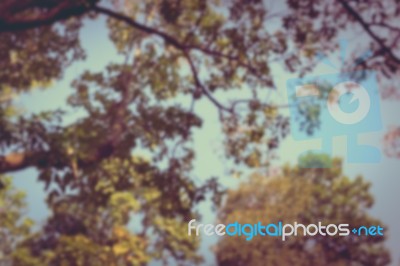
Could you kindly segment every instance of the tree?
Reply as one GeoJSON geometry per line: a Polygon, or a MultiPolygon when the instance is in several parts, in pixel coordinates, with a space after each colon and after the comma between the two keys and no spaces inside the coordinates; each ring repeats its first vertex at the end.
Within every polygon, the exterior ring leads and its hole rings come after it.
{"type": "MultiPolygon", "coordinates": [[[[60,76],[68,63],[83,58],[83,52],[79,44],[79,34],[82,16],[106,15],[109,19],[110,35],[120,52],[128,56],[125,66],[114,67],[114,74],[125,68],[139,80],[128,79],[138,87],[151,87],[156,100],[174,97],[183,94],[193,98],[194,103],[203,96],[207,98],[218,108],[227,134],[232,136],[232,129],[239,124],[251,124],[251,130],[244,130],[241,138],[226,138],[229,146],[242,146],[244,141],[259,142],[259,136],[263,136],[265,126],[283,128],[281,135],[269,129],[267,146],[272,149],[286,133],[287,122],[280,118],[277,125],[265,118],[265,114],[278,106],[261,100],[258,96],[259,89],[274,88],[274,81],[270,72],[270,61],[282,62],[288,71],[303,74],[312,68],[315,62],[312,55],[334,50],[337,46],[336,37],[341,33],[358,26],[369,39],[365,42],[372,55],[358,64],[358,68],[377,70],[383,83],[395,80],[400,62],[397,52],[400,30],[396,25],[400,10],[393,1],[356,1],[350,4],[341,0],[330,2],[318,0],[288,1],[285,7],[289,10],[282,14],[260,1],[245,2],[235,1],[226,6],[217,2],[164,0],[133,4],[128,1],[115,1],[114,10],[103,6],[97,0],[73,1],[17,1],[7,0],[0,5],[0,30],[3,34],[3,87],[18,90],[28,89],[35,85],[42,85],[60,76]],[[215,91],[239,88],[249,86],[253,97],[238,100],[225,104],[214,96],[215,91]],[[237,115],[238,105],[248,104],[249,115],[240,120],[237,115]],[[282,19],[276,23],[278,27],[268,27],[267,23],[276,18],[282,19]],[[188,67],[189,74],[185,75],[180,69],[188,67]],[[207,67],[207,75],[199,74],[207,67]],[[138,61],[131,65],[133,56],[138,61]],[[148,80],[150,72],[152,79],[148,80]]],[[[3,156],[1,172],[13,171],[42,164],[49,159],[49,152],[30,148],[23,152],[13,153],[3,156]]],[[[78,158],[77,164],[83,166],[110,156],[116,144],[111,142],[99,144],[92,158],[78,158]]],[[[239,154],[228,149],[227,154],[239,159],[261,153],[255,149],[239,154]]],[[[124,103],[114,100],[114,108],[122,111],[129,104],[133,104],[133,96],[124,98],[124,103]]],[[[66,149],[45,143],[53,150],[64,153],[66,149]]],[[[69,162],[59,159],[57,163],[59,168],[68,166],[69,162]]],[[[18,141],[6,139],[8,147],[18,141]]],[[[12,137],[14,133],[7,131],[4,136],[12,137]]],[[[109,125],[110,130],[121,127],[109,125]]],[[[112,119],[115,125],[122,121],[112,119]]],[[[347,62],[353,63],[357,55],[347,62]]],[[[108,135],[119,135],[117,131],[108,135]]],[[[4,125],[8,128],[17,125],[4,125]]]]}
{"type": "MultiPolygon", "coordinates": [[[[177,169],[168,169],[161,171],[144,159],[135,156],[129,160],[113,159],[104,160],[99,166],[88,171],[88,177],[75,180],[72,173],[66,173],[62,180],[70,180],[73,191],[68,192],[58,188],[50,191],[47,204],[52,207],[53,214],[48,220],[42,231],[25,239],[14,252],[14,262],[18,265],[142,265],[153,259],[166,259],[171,256],[179,261],[199,262],[200,258],[196,253],[198,242],[188,237],[184,227],[186,219],[194,215],[193,208],[209,188],[214,186],[213,181],[199,188],[195,186],[189,178],[176,173],[177,169]],[[132,224],[131,219],[136,227],[132,230],[132,224]]],[[[55,179],[60,177],[57,173],[55,179]]]]}
{"type": "Polygon", "coordinates": [[[187,0],[113,1],[109,4],[96,0],[73,1],[69,0],[5,0],[0,3],[0,150],[0,174],[34,167],[39,170],[39,179],[46,183],[49,206],[53,213],[42,230],[21,244],[18,261],[21,265],[45,262],[49,264],[86,264],[89,258],[95,266],[103,258],[90,259],[94,253],[110,254],[100,263],[144,264],[151,258],[197,262],[196,244],[181,238],[177,232],[183,222],[197,215],[194,208],[209,192],[213,193],[217,203],[221,191],[215,178],[204,184],[198,184],[191,179],[192,162],[195,156],[191,143],[193,130],[202,126],[202,110],[196,110],[196,103],[201,99],[208,100],[218,111],[225,138],[226,155],[240,167],[262,167],[268,165],[271,153],[289,132],[289,121],[279,110],[282,106],[261,95],[266,91],[275,89],[270,62],[279,62],[290,72],[303,74],[313,68],[315,53],[335,50],[336,36],[351,26],[359,25],[367,37],[374,56],[358,67],[375,69],[380,73],[394,77],[399,69],[398,50],[398,29],[392,22],[397,20],[399,10],[394,1],[373,1],[348,3],[344,1],[288,1],[284,13],[278,13],[262,1],[191,1],[187,0]],[[49,87],[54,80],[60,79],[69,65],[86,57],[78,39],[85,19],[95,19],[99,16],[106,16],[111,41],[126,61],[111,64],[103,71],[95,73],[88,70],[73,82],[68,105],[86,114],[69,125],[65,123],[63,109],[33,114],[22,112],[16,108],[14,98],[33,88],[49,87]],[[248,98],[223,100],[217,95],[241,89],[248,94],[248,98]],[[141,232],[129,232],[128,226],[133,213],[141,232]],[[75,241],[88,249],[73,249],[75,241]],[[149,154],[148,158],[142,155],[144,150],[149,154]],[[385,39],[376,32],[385,34],[385,39]],[[386,8],[390,4],[397,8],[386,8]]]}
{"type": "Polygon", "coordinates": [[[24,193],[15,189],[12,184],[11,178],[2,176],[2,184],[0,190],[0,218],[1,222],[0,229],[0,265],[6,266],[11,265],[13,251],[17,244],[30,234],[30,231],[33,224],[32,220],[23,217],[26,206],[25,197],[24,193]]]}
{"type": "MultiPolygon", "coordinates": [[[[227,224],[234,222],[254,224],[258,221],[275,223],[279,221],[292,224],[296,221],[305,225],[316,224],[320,221],[324,224],[335,224],[346,223],[353,227],[361,226],[382,225],[380,221],[370,216],[367,210],[373,206],[373,198],[369,190],[370,184],[360,176],[352,179],[342,173],[341,159],[335,158],[331,163],[329,156],[309,154],[302,158],[302,163],[315,167],[333,163],[333,168],[302,168],[285,166],[280,175],[266,177],[260,174],[254,174],[249,181],[242,184],[238,189],[228,191],[226,202],[219,210],[219,217],[222,223],[227,224]]],[[[332,237],[316,236],[303,236],[300,230],[299,236],[289,237],[285,242],[275,237],[266,237],[256,236],[250,241],[246,241],[243,236],[223,237],[216,247],[216,254],[219,265],[387,265],[390,261],[389,253],[383,246],[384,236],[375,237],[350,235],[345,237],[337,236],[332,237]]]]}

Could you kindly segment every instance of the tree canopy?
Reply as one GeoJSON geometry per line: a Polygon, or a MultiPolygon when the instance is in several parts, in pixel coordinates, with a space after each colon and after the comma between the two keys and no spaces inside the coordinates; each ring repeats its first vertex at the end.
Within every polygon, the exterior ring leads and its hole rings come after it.
{"type": "Polygon", "coordinates": [[[277,91],[270,64],[277,63],[291,73],[302,75],[312,70],[317,62],[316,55],[320,53],[332,53],[338,50],[337,40],[340,35],[355,29],[364,37],[364,46],[356,46],[344,69],[372,69],[377,71],[386,98],[397,94],[394,88],[400,67],[398,19],[400,8],[394,0],[345,1],[301,0],[277,4],[273,1],[163,0],[134,1],[64,0],[2,0],[0,6],[0,172],[4,174],[34,167],[39,171],[39,180],[46,184],[47,202],[52,212],[41,231],[22,241],[14,258],[20,265],[135,265],[145,264],[152,259],[169,260],[193,263],[200,260],[196,250],[198,243],[184,236],[184,222],[197,215],[195,208],[210,192],[216,204],[220,202],[221,188],[216,178],[200,184],[194,181],[192,170],[195,154],[192,143],[194,130],[202,126],[204,110],[195,109],[201,99],[209,101],[218,111],[225,147],[225,155],[239,167],[266,167],[270,161],[270,155],[289,132],[289,119],[278,111],[284,107],[263,96],[266,91],[277,91]],[[65,123],[65,112],[63,108],[37,113],[22,112],[15,104],[15,98],[35,88],[47,88],[60,79],[71,64],[85,59],[86,50],[81,45],[80,34],[87,20],[95,20],[106,16],[110,40],[125,60],[121,63],[110,63],[103,71],[95,72],[89,69],[76,78],[71,85],[71,94],[66,104],[85,114],[72,123],[65,123]],[[356,52],[371,50],[370,56],[355,66],[351,63],[361,55],[356,52]],[[234,91],[244,91],[248,98],[226,98],[234,91]],[[127,229],[133,222],[135,231],[127,229]]]}
{"type": "MultiPolygon", "coordinates": [[[[336,158],[332,160],[333,168],[321,168],[307,169],[288,166],[284,167],[279,175],[266,177],[260,174],[253,175],[248,182],[244,182],[238,189],[228,191],[226,203],[221,207],[219,214],[220,221],[225,224],[236,222],[253,224],[259,221],[266,223],[280,221],[291,224],[295,221],[304,225],[321,223],[326,224],[350,224],[351,228],[359,226],[383,225],[380,221],[370,216],[366,211],[373,206],[373,198],[369,190],[370,185],[360,175],[353,180],[342,173],[341,159],[336,158]]],[[[390,257],[383,244],[384,236],[375,237],[350,235],[345,237],[337,235],[332,237],[319,235],[311,237],[305,236],[300,232],[298,236],[291,236],[284,242],[278,237],[268,237],[256,236],[250,241],[246,241],[244,236],[223,237],[216,247],[217,260],[219,265],[389,265],[390,257]]],[[[327,163],[331,163],[329,156],[309,154],[303,158],[303,163],[318,164],[322,166],[327,163]]]]}

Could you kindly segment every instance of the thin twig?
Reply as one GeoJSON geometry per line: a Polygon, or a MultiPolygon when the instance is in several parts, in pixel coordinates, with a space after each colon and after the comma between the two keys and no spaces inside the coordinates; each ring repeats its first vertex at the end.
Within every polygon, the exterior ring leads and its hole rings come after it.
{"type": "Polygon", "coordinates": [[[346,0],[337,0],[344,8],[355,20],[359,22],[359,23],[362,27],[369,35],[381,48],[388,56],[398,64],[400,64],[400,60],[384,42],[381,38],[372,31],[369,24],[362,18],[360,14],[355,11],[346,0]]]}

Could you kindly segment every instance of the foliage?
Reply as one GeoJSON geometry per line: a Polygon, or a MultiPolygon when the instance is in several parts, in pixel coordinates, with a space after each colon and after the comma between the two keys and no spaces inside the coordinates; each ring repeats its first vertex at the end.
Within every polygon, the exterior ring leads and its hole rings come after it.
{"type": "MultiPolygon", "coordinates": [[[[18,265],[130,265],[145,264],[153,259],[183,263],[196,263],[201,260],[196,252],[198,244],[178,233],[184,222],[199,214],[195,211],[198,203],[211,193],[216,203],[220,201],[221,189],[215,178],[203,183],[193,181],[192,164],[196,155],[192,143],[193,132],[202,126],[205,110],[196,109],[198,101],[207,101],[217,109],[224,138],[226,156],[238,167],[267,167],[281,141],[289,132],[288,118],[280,112],[281,105],[274,103],[267,95],[277,89],[270,65],[275,62],[291,73],[302,75],[314,68],[316,53],[336,50],[336,36],[354,26],[360,26],[374,55],[358,67],[378,70],[382,82],[397,75],[400,61],[397,53],[399,28],[393,24],[400,11],[394,0],[355,1],[350,4],[343,0],[331,1],[314,0],[290,1],[283,5],[283,14],[264,1],[170,0],[126,1],[70,0],[2,0],[0,6],[0,174],[35,167],[39,172],[39,180],[46,184],[47,202],[52,214],[39,232],[25,239],[15,251],[14,258],[18,265]],[[94,19],[106,15],[110,39],[125,61],[111,63],[102,71],[87,70],[74,80],[67,104],[83,116],[67,124],[63,108],[34,114],[19,109],[15,98],[35,88],[45,88],[61,78],[71,64],[85,58],[85,52],[80,43],[81,28],[85,21],[94,19]],[[238,91],[244,98],[230,98],[238,91]],[[381,37],[380,32],[386,32],[387,38],[381,37]]],[[[304,110],[310,126],[318,125],[315,118],[319,110],[304,110]]]]}
{"type": "MultiPolygon", "coordinates": [[[[367,213],[373,204],[373,198],[369,190],[370,184],[360,176],[349,178],[342,173],[341,159],[336,158],[331,160],[325,155],[308,154],[302,159],[303,163],[309,166],[332,164],[332,168],[304,168],[285,166],[280,175],[266,177],[260,174],[254,174],[250,179],[235,190],[228,191],[226,202],[219,212],[219,216],[222,223],[227,224],[232,222],[247,223],[253,224],[258,221],[275,223],[279,221],[292,224],[296,222],[308,225],[320,221],[324,224],[332,224],[348,223],[353,227],[361,226],[382,225],[380,221],[372,217],[367,213]]],[[[383,245],[384,237],[357,236],[351,235],[344,237],[338,236],[330,237],[318,236],[293,236],[284,241],[275,237],[269,237],[255,236],[251,241],[247,241],[242,237],[225,237],[217,244],[216,253],[219,265],[387,265],[390,261],[389,254],[383,245]]]]}
{"type": "MultiPolygon", "coordinates": [[[[49,265],[141,265],[152,259],[162,259],[170,253],[180,260],[200,261],[195,251],[198,244],[197,240],[189,239],[187,235],[182,233],[186,219],[193,216],[193,206],[199,201],[202,194],[191,180],[176,173],[177,169],[166,169],[162,171],[139,157],[133,157],[129,160],[115,159],[104,160],[99,166],[88,171],[86,176],[75,179],[70,172],[61,177],[73,191],[64,191],[60,188],[54,188],[49,192],[48,203],[52,206],[53,214],[41,232],[26,240],[16,252],[17,265],[30,265],[30,260],[34,258],[49,265]],[[29,261],[24,264],[25,259],[29,261]]],[[[205,186],[199,189],[209,189],[205,186]]]]}
{"type": "Polygon", "coordinates": [[[12,184],[10,177],[2,176],[1,180],[0,195],[0,219],[1,223],[0,228],[0,264],[5,266],[10,265],[12,259],[11,256],[17,244],[30,234],[30,231],[33,224],[32,220],[24,217],[24,211],[26,207],[25,197],[24,193],[15,189],[12,184]]]}

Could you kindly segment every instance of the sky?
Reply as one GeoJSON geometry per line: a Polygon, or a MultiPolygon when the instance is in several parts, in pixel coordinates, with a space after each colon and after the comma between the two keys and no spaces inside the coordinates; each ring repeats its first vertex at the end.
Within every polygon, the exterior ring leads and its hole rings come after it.
{"type": "MultiPolygon", "coordinates": [[[[109,40],[103,18],[95,21],[86,21],[81,36],[83,46],[87,52],[88,58],[83,62],[76,63],[67,69],[63,79],[54,83],[51,88],[44,90],[36,90],[21,97],[18,101],[28,111],[35,112],[57,108],[66,108],[66,99],[72,92],[70,85],[71,81],[76,78],[86,69],[94,71],[102,71],[106,65],[112,62],[121,62],[123,58],[116,54],[115,48],[109,40]]],[[[397,190],[400,186],[400,165],[398,159],[388,158],[382,153],[381,162],[372,164],[344,164],[344,172],[351,177],[361,174],[372,183],[371,191],[375,198],[375,204],[370,213],[381,220],[389,227],[387,246],[391,249],[393,265],[397,265],[400,260],[400,217],[398,205],[400,201],[400,194],[397,190]]],[[[196,178],[203,181],[213,176],[218,176],[221,183],[229,188],[236,188],[241,180],[230,176],[226,169],[220,125],[216,108],[206,100],[201,100],[196,106],[195,112],[199,109],[204,122],[202,128],[195,131],[193,144],[196,152],[195,166],[193,173],[196,178]]],[[[42,225],[49,212],[45,204],[44,184],[37,182],[37,172],[33,169],[28,169],[14,174],[14,182],[17,187],[27,192],[28,215],[36,221],[38,226],[42,225]]],[[[381,149],[383,136],[390,125],[398,125],[399,102],[386,100],[381,102],[381,107],[382,130],[358,135],[358,140],[362,143],[368,144],[381,149]]],[[[297,140],[290,134],[283,142],[279,148],[279,158],[273,163],[278,166],[287,162],[295,164],[299,155],[309,149],[319,149],[321,145],[321,139],[297,140]]],[[[288,78],[296,78],[277,66],[271,69],[277,85],[276,98],[283,103],[287,102],[286,87],[288,78]]],[[[332,139],[333,155],[343,157],[346,162],[347,158],[346,151],[347,141],[345,136],[337,136],[332,139]]],[[[213,265],[215,261],[210,246],[217,242],[215,238],[203,239],[201,251],[206,257],[206,265],[213,265]]],[[[210,208],[210,201],[202,204],[199,209],[203,215],[202,223],[215,223],[215,215],[210,208]]],[[[337,73],[339,68],[321,64],[313,74],[318,75],[330,73],[337,73]]],[[[82,114],[68,108],[66,123],[72,122],[82,114]]],[[[282,111],[289,115],[289,109],[282,111]]]]}

